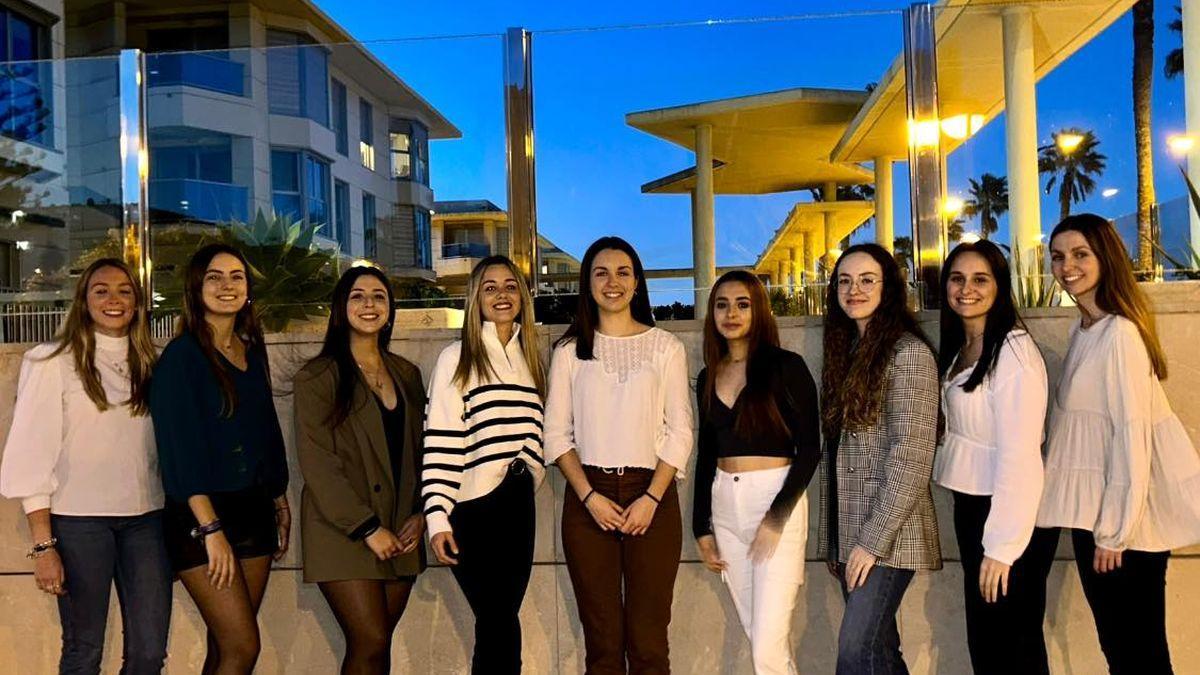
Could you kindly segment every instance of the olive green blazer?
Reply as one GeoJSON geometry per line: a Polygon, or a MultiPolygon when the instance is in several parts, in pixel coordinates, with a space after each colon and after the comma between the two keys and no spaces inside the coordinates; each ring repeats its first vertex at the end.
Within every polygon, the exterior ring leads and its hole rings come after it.
{"type": "Polygon", "coordinates": [[[349,417],[335,428],[328,420],[334,404],[337,370],[332,359],[318,358],[301,369],[294,379],[294,413],[297,453],[304,482],[301,504],[301,533],[305,582],[361,579],[387,580],[416,575],[426,567],[423,543],[413,552],[381,563],[364,543],[349,536],[375,516],[383,527],[396,531],[411,514],[422,512],[418,493],[425,397],[419,368],[396,354],[384,353],[384,361],[398,389],[398,405],[405,405],[405,433],[401,476],[394,477],[381,413],[366,382],[359,376],[349,417]]]}

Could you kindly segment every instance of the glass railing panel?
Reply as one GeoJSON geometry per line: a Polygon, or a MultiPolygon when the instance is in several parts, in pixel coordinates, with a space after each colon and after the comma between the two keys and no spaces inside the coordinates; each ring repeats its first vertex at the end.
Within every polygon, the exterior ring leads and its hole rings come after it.
{"type": "Polygon", "coordinates": [[[185,86],[237,96],[245,96],[245,65],[241,62],[231,59],[228,51],[213,52],[179,52],[152,54],[147,55],[146,64],[149,87],[174,86],[185,86]]]}

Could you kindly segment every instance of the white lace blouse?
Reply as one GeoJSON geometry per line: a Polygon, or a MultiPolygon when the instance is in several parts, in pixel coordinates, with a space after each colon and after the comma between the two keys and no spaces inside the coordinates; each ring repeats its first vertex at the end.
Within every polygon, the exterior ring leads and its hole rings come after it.
{"type": "Polygon", "coordinates": [[[634,467],[653,469],[660,459],[676,469],[678,478],[685,473],[693,445],[694,429],[685,348],[678,338],[659,328],[652,328],[640,334],[626,337],[611,337],[595,332],[593,359],[582,361],[577,358],[574,343],[561,345],[553,352],[545,417],[544,450],[546,462],[552,462],[574,449],[583,464],[605,468],[634,467]]]}
{"type": "Polygon", "coordinates": [[[1171,410],[1159,380],[1152,373],[1149,355],[1134,324],[1121,316],[1109,315],[1085,330],[1077,321],[1072,331],[1062,377],[1052,403],[1045,458],[1045,483],[1037,520],[1039,526],[1092,530],[1097,545],[1114,550],[1164,551],[1200,542],[1200,459],[1182,424],[1171,410]]]}

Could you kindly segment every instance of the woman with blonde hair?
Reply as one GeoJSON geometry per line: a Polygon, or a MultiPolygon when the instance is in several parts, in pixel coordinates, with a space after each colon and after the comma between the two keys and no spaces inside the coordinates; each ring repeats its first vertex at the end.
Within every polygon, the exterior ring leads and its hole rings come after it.
{"type": "Polygon", "coordinates": [[[1053,229],[1050,242],[1052,271],[1057,281],[1075,300],[1081,316],[1072,328],[1062,376],[1052,403],[1045,450],[1045,482],[1037,518],[1038,527],[1070,529],[1083,590],[1093,613],[1101,646],[1112,673],[1172,673],[1165,624],[1166,574],[1170,550],[1200,542],[1200,460],[1180,420],[1172,412],[1160,382],[1167,377],[1167,365],[1148,300],[1136,284],[1128,254],[1111,222],[1090,213],[1067,217],[1053,229]]]}
{"type": "Polygon", "coordinates": [[[461,339],[442,350],[429,384],[422,482],[425,510],[433,550],[439,561],[450,567],[476,617],[473,673],[521,673],[521,629],[518,615],[531,573],[535,524],[534,493],[544,477],[542,445],[543,397],[547,380],[539,355],[532,300],[527,285],[512,261],[503,256],[490,256],[477,263],[469,279],[461,339]]]}
{"type": "Polygon", "coordinates": [[[27,352],[22,364],[12,422],[0,468],[0,494],[22,500],[34,542],[27,556],[33,560],[37,588],[56,597],[63,629],[60,673],[100,673],[111,587],[115,584],[124,624],[123,673],[134,675],[160,672],[165,658],[171,606],[171,572],[164,544],[162,518],[163,494],[147,397],[148,383],[156,357],[149,333],[144,294],[125,263],[108,257],[91,263],[80,276],[67,317],[55,342],[40,345],[27,352]]]}

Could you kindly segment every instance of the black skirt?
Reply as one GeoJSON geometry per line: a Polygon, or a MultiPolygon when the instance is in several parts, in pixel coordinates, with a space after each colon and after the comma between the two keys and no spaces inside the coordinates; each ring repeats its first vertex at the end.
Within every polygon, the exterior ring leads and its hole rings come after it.
{"type": "MultiPolygon", "coordinates": [[[[209,498],[235,556],[240,559],[274,555],[279,545],[274,502],[263,486],[256,486],[235,492],[209,494],[209,498]]],[[[191,538],[191,531],[199,525],[188,504],[168,500],[164,512],[164,533],[168,553],[173,569],[177,572],[207,565],[208,561],[204,540],[191,538]]]]}

